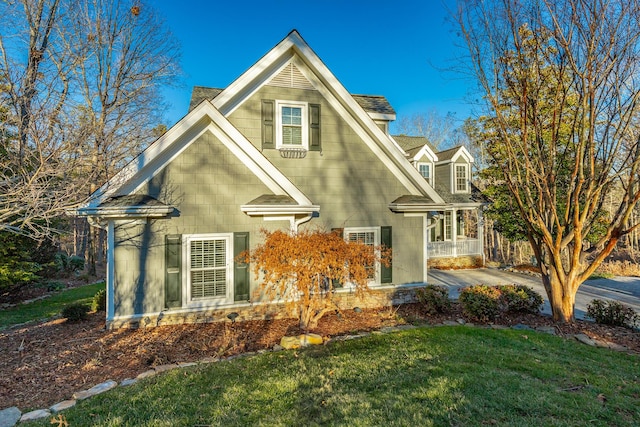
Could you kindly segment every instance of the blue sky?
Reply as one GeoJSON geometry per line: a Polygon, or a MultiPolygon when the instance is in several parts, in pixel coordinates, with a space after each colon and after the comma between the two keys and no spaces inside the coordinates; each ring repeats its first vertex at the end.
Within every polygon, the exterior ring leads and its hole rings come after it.
{"type": "Polygon", "coordinates": [[[446,71],[459,66],[461,55],[453,26],[447,19],[447,12],[441,0],[353,0],[289,1],[277,0],[195,1],[155,0],[154,4],[182,45],[182,65],[185,75],[183,87],[166,91],[166,96],[171,106],[165,117],[170,127],[187,112],[191,88],[195,85],[224,88],[285,37],[292,29],[296,29],[351,94],[385,95],[396,111],[398,118],[435,109],[442,114],[453,111],[461,121],[472,113],[470,90],[474,87],[471,80],[458,71],[446,71]]]}

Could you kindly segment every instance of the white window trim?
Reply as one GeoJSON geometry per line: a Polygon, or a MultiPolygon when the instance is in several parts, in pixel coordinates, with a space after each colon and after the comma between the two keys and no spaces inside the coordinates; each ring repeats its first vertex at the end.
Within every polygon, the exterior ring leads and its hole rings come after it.
{"type": "Polygon", "coordinates": [[[467,163],[452,163],[452,174],[451,172],[452,180],[452,193],[457,194],[466,194],[470,192],[470,165],[467,163]],[[457,185],[457,167],[464,167],[466,176],[465,186],[465,190],[458,190],[457,185]]]}
{"type": "Polygon", "coordinates": [[[429,166],[429,177],[425,178],[429,184],[433,187],[434,187],[434,163],[432,162],[417,162],[416,165],[416,169],[420,172],[421,176],[422,174],[420,171],[420,167],[424,165],[429,166]]]}
{"type": "Polygon", "coordinates": [[[309,148],[309,136],[308,102],[276,100],[275,104],[276,112],[276,149],[284,148],[299,147],[308,150],[309,148]],[[282,125],[282,107],[288,107],[301,108],[302,132],[302,146],[284,145],[282,141],[283,140],[282,125]]]}
{"type": "MultiPolygon", "coordinates": [[[[350,233],[367,232],[374,232],[374,246],[379,247],[381,244],[381,236],[380,227],[344,227],[343,233],[345,241],[349,241],[348,237],[350,233]]],[[[381,277],[381,267],[380,262],[376,262],[375,271],[375,278],[369,282],[369,285],[380,285],[381,277]]],[[[350,283],[346,283],[344,288],[351,288],[355,286],[350,283]]]]}
{"type": "Polygon", "coordinates": [[[182,293],[185,297],[183,300],[183,308],[200,308],[232,304],[234,303],[233,252],[233,233],[216,233],[214,234],[199,234],[183,235],[182,244],[182,293]],[[223,297],[216,297],[194,300],[191,295],[190,252],[190,242],[196,240],[225,240],[226,252],[226,295],[223,297]]]}

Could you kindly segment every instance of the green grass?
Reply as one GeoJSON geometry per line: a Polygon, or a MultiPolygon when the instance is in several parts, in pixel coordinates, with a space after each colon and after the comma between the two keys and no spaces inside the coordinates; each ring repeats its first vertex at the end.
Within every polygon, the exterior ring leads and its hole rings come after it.
{"type": "Polygon", "coordinates": [[[71,303],[84,303],[90,305],[94,295],[101,289],[105,287],[104,281],[99,283],[93,284],[75,288],[60,292],[42,300],[38,300],[28,304],[22,304],[12,308],[0,311],[0,330],[4,329],[10,326],[36,320],[45,319],[60,314],[64,306],[71,303]]]}
{"type": "MultiPolygon", "coordinates": [[[[451,327],[428,327],[319,346],[297,351],[278,352],[175,370],[141,381],[131,387],[121,387],[84,401],[64,413],[69,425],[116,426],[312,426],[316,425],[377,426],[478,426],[487,425],[510,426],[633,426],[640,418],[640,357],[585,346],[576,342],[540,333],[455,326],[451,327]]],[[[32,425],[50,426],[48,418],[32,425]]]]}

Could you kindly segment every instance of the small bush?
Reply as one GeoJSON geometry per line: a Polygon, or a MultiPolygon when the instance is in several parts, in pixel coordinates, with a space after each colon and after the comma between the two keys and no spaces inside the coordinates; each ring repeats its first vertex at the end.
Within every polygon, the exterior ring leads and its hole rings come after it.
{"type": "Polygon", "coordinates": [[[451,303],[448,296],[448,288],[441,285],[428,285],[424,288],[418,289],[416,292],[416,298],[424,307],[427,313],[430,314],[445,313],[450,311],[451,307],[451,303]]]}
{"type": "Polygon", "coordinates": [[[461,291],[459,299],[464,313],[473,319],[479,321],[490,321],[495,319],[500,313],[509,312],[524,312],[537,313],[543,303],[543,297],[532,289],[525,286],[515,284],[496,286],[478,285],[465,288],[461,291]]]}
{"type": "Polygon", "coordinates": [[[464,313],[473,319],[479,321],[490,321],[495,319],[501,312],[500,301],[500,291],[498,288],[485,285],[476,285],[468,287],[462,289],[459,296],[459,302],[461,303],[464,313]]]}
{"type": "Polygon", "coordinates": [[[513,312],[519,312],[538,313],[543,303],[543,299],[541,295],[534,291],[532,288],[516,284],[497,286],[501,293],[500,300],[504,311],[513,312]]]}
{"type": "Polygon", "coordinates": [[[78,321],[85,320],[89,311],[89,307],[86,305],[78,303],[73,303],[75,304],[70,304],[64,307],[61,314],[65,318],[69,321],[78,321]]]}
{"type": "Polygon", "coordinates": [[[630,307],[617,301],[605,301],[597,299],[593,299],[587,306],[587,317],[593,319],[596,323],[617,326],[621,326],[631,328],[640,323],[640,315],[636,314],[634,310],[630,307]]]}
{"type": "Polygon", "coordinates": [[[72,256],[69,258],[68,265],[68,269],[73,272],[81,271],[84,270],[85,266],[85,261],[83,257],[77,256],[72,256]]]}
{"type": "Polygon", "coordinates": [[[100,289],[94,296],[92,302],[92,310],[95,311],[105,311],[106,309],[106,290],[104,289],[100,289]]]}

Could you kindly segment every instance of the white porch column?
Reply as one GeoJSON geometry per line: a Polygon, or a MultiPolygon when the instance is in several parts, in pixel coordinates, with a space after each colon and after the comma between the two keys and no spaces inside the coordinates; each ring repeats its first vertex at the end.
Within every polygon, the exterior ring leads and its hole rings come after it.
{"type": "Polygon", "coordinates": [[[457,257],[457,214],[459,212],[455,208],[452,210],[451,217],[452,242],[453,247],[452,250],[453,257],[457,257]]]}

